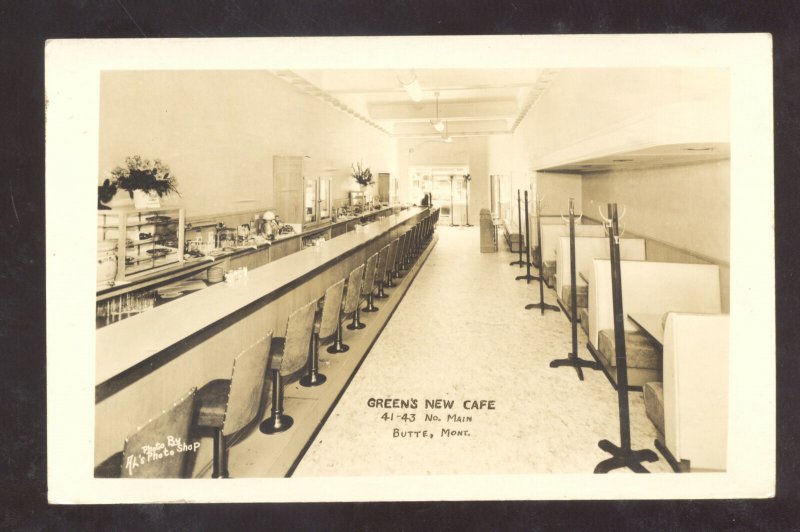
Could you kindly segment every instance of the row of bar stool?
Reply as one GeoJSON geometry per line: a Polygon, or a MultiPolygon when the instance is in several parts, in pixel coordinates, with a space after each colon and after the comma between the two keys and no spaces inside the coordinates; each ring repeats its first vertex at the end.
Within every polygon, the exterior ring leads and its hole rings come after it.
{"type": "Polygon", "coordinates": [[[327,288],[322,298],[310,301],[291,313],[283,336],[274,336],[272,331],[234,357],[231,379],[214,379],[199,389],[193,388],[155,419],[151,420],[126,439],[120,459],[121,476],[168,477],[185,477],[185,458],[189,452],[176,453],[166,459],[152,460],[144,458],[140,450],[163,434],[176,435],[188,444],[194,427],[213,432],[213,478],[228,478],[227,458],[228,446],[236,434],[251,426],[271,403],[270,415],[258,427],[263,434],[274,434],[288,430],[294,423],[293,418],[284,412],[284,387],[298,376],[300,385],[308,387],[322,385],[327,378],[319,372],[319,352],[321,345],[331,343],[326,352],[333,354],[343,353],[349,350],[342,337],[342,322],[352,319],[347,329],[358,330],[367,327],[360,319],[360,312],[377,312],[374,300],[388,297],[386,289],[396,286],[393,281],[405,275],[431,240],[440,213],[437,208],[351,271],[349,275],[327,288]],[[270,401],[264,402],[264,395],[270,396],[270,401]]]}

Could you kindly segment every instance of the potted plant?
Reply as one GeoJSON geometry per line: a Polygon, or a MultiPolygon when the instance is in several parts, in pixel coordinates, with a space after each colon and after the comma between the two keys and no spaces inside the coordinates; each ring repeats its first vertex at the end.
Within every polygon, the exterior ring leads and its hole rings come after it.
{"type": "Polygon", "coordinates": [[[111,173],[114,184],[120,189],[127,191],[134,202],[136,208],[160,208],[160,198],[173,192],[179,194],[176,186],[177,182],[174,176],[170,173],[170,168],[158,159],[153,160],[143,159],[138,155],[125,158],[125,167],[116,167],[111,173]]]}
{"type": "Polygon", "coordinates": [[[370,185],[374,183],[373,176],[369,168],[362,169],[362,163],[360,162],[352,165],[353,172],[352,175],[353,177],[361,187],[365,187],[370,185]]]}
{"type": "Polygon", "coordinates": [[[116,184],[110,182],[110,179],[105,179],[102,185],[98,186],[98,210],[108,210],[112,208],[105,204],[112,200],[117,191],[117,187],[116,184]]]}

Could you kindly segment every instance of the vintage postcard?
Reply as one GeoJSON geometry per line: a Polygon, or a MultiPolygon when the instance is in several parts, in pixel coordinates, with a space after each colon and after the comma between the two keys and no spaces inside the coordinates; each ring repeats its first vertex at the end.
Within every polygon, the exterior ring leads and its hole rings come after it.
{"type": "Polygon", "coordinates": [[[52,40],[45,46],[47,267],[48,492],[51,503],[233,502],[714,498],[771,497],[775,489],[775,369],[772,44],[767,34],[634,35],[52,40]]]}

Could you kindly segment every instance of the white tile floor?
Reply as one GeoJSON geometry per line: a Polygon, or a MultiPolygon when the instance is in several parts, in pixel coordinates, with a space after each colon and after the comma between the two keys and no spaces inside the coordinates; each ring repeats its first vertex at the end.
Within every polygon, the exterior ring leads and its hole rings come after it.
{"type": "MultiPolygon", "coordinates": [[[[617,395],[601,371],[585,370],[585,381],[579,381],[573,368],[551,369],[548,364],[554,358],[564,358],[571,348],[571,328],[562,312],[524,310],[524,305],[538,300],[538,284],[514,280],[523,270],[508,265],[518,255],[509,253],[503,244],[499,253],[479,253],[479,228],[439,226],[439,241],[406,295],[326,423],[295,471],[293,476],[322,476],[514,473],[589,473],[608,456],[596,446],[602,438],[619,444],[617,395]],[[370,398],[417,400],[417,408],[370,408],[370,398]],[[464,401],[494,401],[494,410],[464,410],[464,401]],[[453,409],[426,409],[425,400],[454,400],[453,409]],[[443,437],[443,429],[467,431],[466,435],[443,437]],[[447,415],[470,416],[472,421],[448,420],[447,415]],[[428,437],[415,437],[416,431],[427,431],[428,437]]],[[[645,415],[641,393],[630,393],[631,435],[634,449],[653,449],[656,430],[645,415]]],[[[658,462],[644,464],[652,472],[671,471],[661,455],[658,462]]],[[[579,330],[579,355],[591,359],[585,347],[587,337],[579,330]]],[[[555,305],[555,292],[546,288],[545,301],[555,305]]]]}

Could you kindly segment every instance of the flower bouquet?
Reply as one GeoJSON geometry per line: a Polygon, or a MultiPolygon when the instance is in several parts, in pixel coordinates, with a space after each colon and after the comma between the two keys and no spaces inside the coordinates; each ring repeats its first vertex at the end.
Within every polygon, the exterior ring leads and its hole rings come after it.
{"type": "Polygon", "coordinates": [[[137,208],[145,206],[158,206],[160,198],[173,192],[179,194],[175,177],[170,172],[170,168],[158,159],[153,160],[143,159],[138,155],[125,158],[125,167],[116,167],[111,173],[114,184],[120,189],[127,191],[136,203],[137,208]]]}
{"type": "Polygon", "coordinates": [[[370,185],[374,183],[373,176],[369,168],[362,169],[362,165],[360,161],[359,163],[352,165],[353,172],[352,176],[357,182],[361,187],[370,185]]]}

